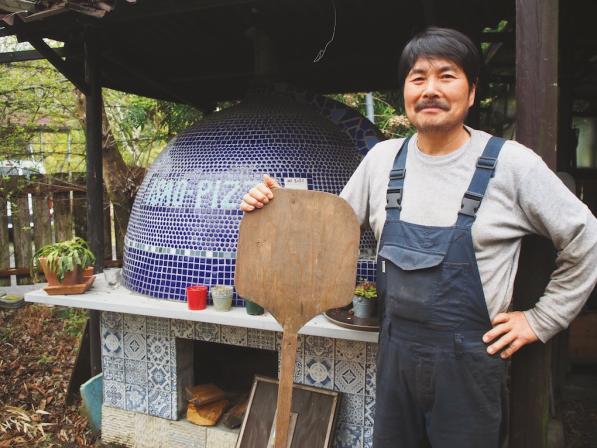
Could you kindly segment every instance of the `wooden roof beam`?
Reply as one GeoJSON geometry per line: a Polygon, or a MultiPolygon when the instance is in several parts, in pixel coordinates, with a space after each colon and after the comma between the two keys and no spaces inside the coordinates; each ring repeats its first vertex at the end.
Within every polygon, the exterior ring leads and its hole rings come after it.
{"type": "Polygon", "coordinates": [[[136,21],[148,19],[161,18],[167,16],[185,14],[217,8],[221,8],[235,6],[250,5],[255,3],[255,0],[189,0],[145,2],[137,4],[131,4],[124,0],[118,0],[113,13],[104,18],[113,23],[132,20],[136,21]]]}
{"type": "MultiPolygon", "coordinates": [[[[7,63],[19,62],[23,62],[35,60],[46,59],[39,51],[35,50],[23,50],[19,51],[0,53],[0,64],[7,63]]],[[[63,48],[53,48],[54,52],[60,57],[64,57],[65,53],[63,48]]]]}
{"type": "Polygon", "coordinates": [[[104,59],[123,70],[149,87],[159,92],[163,95],[172,99],[177,102],[190,105],[203,111],[207,106],[200,104],[174,89],[165,87],[165,83],[159,82],[143,73],[138,69],[133,67],[114,55],[104,55],[104,59]]]}
{"type": "Polygon", "coordinates": [[[29,43],[61,73],[82,92],[87,94],[88,87],[83,79],[82,79],[69,67],[56,50],[50,47],[40,37],[34,38],[33,37],[27,39],[29,43]]]}

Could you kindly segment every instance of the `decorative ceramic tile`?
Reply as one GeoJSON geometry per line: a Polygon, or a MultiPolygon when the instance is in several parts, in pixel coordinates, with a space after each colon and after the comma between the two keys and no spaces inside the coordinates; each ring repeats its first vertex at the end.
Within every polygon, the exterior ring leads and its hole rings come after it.
{"type": "Polygon", "coordinates": [[[275,341],[276,333],[272,331],[262,330],[258,329],[248,328],[247,331],[247,345],[250,347],[269,350],[276,350],[275,341]]]}
{"type": "Polygon", "coordinates": [[[375,414],[375,398],[370,396],[365,396],[365,426],[369,427],[373,427],[375,414]]]}
{"type": "Polygon", "coordinates": [[[376,388],[376,363],[366,364],[365,383],[365,394],[371,396],[375,396],[376,388]]]}
{"type": "Polygon", "coordinates": [[[364,342],[346,340],[340,339],[335,340],[335,361],[342,360],[364,362],[366,355],[366,343],[364,342]]]}
{"type": "Polygon", "coordinates": [[[363,395],[345,393],[341,396],[339,414],[338,416],[339,422],[344,423],[358,425],[363,425],[364,419],[365,404],[363,395]]]}
{"type": "Polygon", "coordinates": [[[147,360],[154,363],[163,364],[170,363],[170,339],[166,337],[159,336],[153,335],[147,335],[147,360]]]}
{"type": "Polygon", "coordinates": [[[118,358],[107,356],[102,356],[102,368],[103,376],[104,380],[108,380],[120,382],[124,382],[124,362],[123,358],[118,358]]]}
{"type": "Polygon", "coordinates": [[[145,335],[146,331],[146,316],[140,315],[128,314],[124,314],[124,333],[137,333],[145,335]]]}
{"type": "Polygon", "coordinates": [[[176,338],[173,337],[169,339],[170,351],[170,363],[173,367],[177,365],[177,351],[176,347],[177,342],[176,338]]]}
{"type": "Polygon", "coordinates": [[[335,390],[353,394],[363,394],[365,386],[365,367],[363,363],[351,361],[336,361],[335,365],[334,376],[335,390]]]}
{"type": "Polygon", "coordinates": [[[104,404],[108,406],[124,409],[125,407],[125,387],[124,383],[115,381],[105,380],[104,378],[103,384],[103,388],[104,404]]]}
{"type": "Polygon", "coordinates": [[[144,334],[134,333],[125,333],[124,338],[124,355],[126,359],[144,360],[146,357],[146,337],[144,334]]]}
{"type": "MultiPolygon", "coordinates": [[[[304,367],[304,360],[302,356],[297,356],[295,362],[295,366],[293,382],[301,384],[305,384],[304,374],[305,376],[304,367]]],[[[281,354],[279,354],[278,359],[277,378],[280,379],[281,365],[281,354]]]]}
{"type": "Polygon", "coordinates": [[[150,389],[148,400],[148,413],[151,415],[163,418],[170,419],[172,418],[172,402],[170,393],[155,389],[150,389]]]}
{"type": "Polygon", "coordinates": [[[116,357],[123,357],[124,353],[122,345],[122,333],[107,329],[102,334],[102,355],[116,357]]]}
{"type": "Polygon", "coordinates": [[[371,427],[365,427],[364,430],[363,447],[366,448],[372,448],[373,446],[373,428],[371,427]]]}
{"type": "Polygon", "coordinates": [[[220,342],[220,325],[211,323],[201,322],[195,322],[195,331],[194,338],[198,340],[206,341],[211,342],[220,342]]]}
{"type": "Polygon", "coordinates": [[[333,389],[333,380],[334,376],[333,367],[333,361],[325,358],[306,355],[304,365],[304,384],[329,389],[333,389]]]}
{"type": "Polygon", "coordinates": [[[247,329],[243,327],[235,327],[223,325],[221,327],[221,337],[220,342],[226,344],[241,346],[247,346],[247,329]]]}
{"type": "Polygon", "coordinates": [[[121,313],[103,311],[101,315],[101,325],[103,331],[108,330],[113,330],[117,332],[122,332],[123,328],[123,318],[121,313]]]}
{"type": "Polygon", "coordinates": [[[178,382],[176,373],[177,369],[176,365],[171,365],[170,368],[170,390],[172,391],[176,391],[178,382]]]}
{"type": "Polygon", "coordinates": [[[125,389],[126,405],[127,410],[136,412],[147,413],[147,389],[141,386],[129,384],[127,384],[125,389]]]}
{"type": "Polygon", "coordinates": [[[338,424],[336,431],[334,448],[362,448],[363,444],[363,426],[344,424],[338,424]]]}
{"type": "MultiPolygon", "coordinates": [[[[300,334],[298,335],[297,336],[297,356],[302,355],[305,353],[305,341],[306,337],[304,335],[300,334]]],[[[281,350],[281,346],[282,342],[283,334],[282,332],[276,332],[275,335],[275,347],[276,351],[280,352],[281,350]]]]}
{"type": "Polygon", "coordinates": [[[176,392],[172,392],[171,395],[171,401],[172,419],[177,421],[179,417],[178,412],[178,396],[176,392]]]}
{"type": "MultiPolygon", "coordinates": [[[[171,381],[171,369],[169,365],[156,364],[152,363],[148,363],[147,368],[148,376],[148,380],[150,390],[157,389],[164,391],[170,392],[172,386],[171,381]]],[[[175,389],[176,385],[174,385],[174,391],[175,389]]]]}
{"type": "Polygon", "coordinates": [[[297,356],[296,362],[295,363],[294,382],[301,384],[304,384],[304,362],[302,358],[302,357],[297,356]]]}
{"type": "Polygon", "coordinates": [[[141,361],[125,359],[125,383],[130,384],[142,386],[146,388],[148,383],[147,376],[147,364],[145,361],[141,361]]]}
{"type": "Polygon", "coordinates": [[[305,355],[309,355],[313,356],[324,357],[329,359],[333,359],[334,353],[334,339],[330,338],[309,335],[305,337],[305,355]]]}
{"type": "Polygon", "coordinates": [[[154,335],[168,337],[170,336],[170,319],[161,318],[148,316],[146,319],[146,331],[148,335],[154,335]]]}
{"type": "Polygon", "coordinates": [[[376,363],[378,348],[378,344],[376,343],[366,343],[366,362],[369,363],[375,364],[376,363]]]}
{"type": "Polygon", "coordinates": [[[194,335],[194,325],[193,321],[182,320],[176,319],[171,319],[170,323],[171,333],[171,337],[177,337],[189,339],[193,339],[194,335]]]}

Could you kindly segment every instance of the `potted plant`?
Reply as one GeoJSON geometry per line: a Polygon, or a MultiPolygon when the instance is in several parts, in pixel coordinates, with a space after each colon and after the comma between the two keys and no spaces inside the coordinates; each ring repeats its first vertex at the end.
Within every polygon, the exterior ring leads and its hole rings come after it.
{"type": "Polygon", "coordinates": [[[360,281],[357,285],[354,291],[353,302],[353,313],[355,317],[364,318],[368,318],[375,317],[377,310],[377,292],[375,283],[366,281],[360,281]]]}
{"type": "Polygon", "coordinates": [[[43,271],[48,282],[49,286],[55,286],[59,284],[66,285],[80,284],[83,280],[83,271],[95,262],[95,257],[91,251],[86,241],[78,237],[69,240],[55,243],[44,246],[36,251],[32,260],[33,268],[34,272],[43,271]]]}

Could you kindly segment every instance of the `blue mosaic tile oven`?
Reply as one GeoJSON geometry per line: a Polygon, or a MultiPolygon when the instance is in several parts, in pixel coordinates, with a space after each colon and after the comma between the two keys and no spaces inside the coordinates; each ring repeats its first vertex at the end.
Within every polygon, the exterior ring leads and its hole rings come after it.
{"type": "MultiPolygon", "coordinates": [[[[208,116],[172,140],[158,157],[148,172],[135,200],[125,240],[123,270],[123,282],[126,287],[137,292],[161,299],[185,300],[185,286],[192,284],[233,284],[238,228],[242,215],[237,207],[245,191],[261,180],[262,173],[268,173],[280,180],[283,185],[325,191],[338,194],[364,155],[382,137],[376,127],[357,112],[327,97],[278,89],[249,96],[240,104],[208,116]]],[[[358,276],[370,278],[374,272],[374,260],[365,257],[359,263],[358,276]]],[[[374,236],[369,231],[362,236],[361,249],[363,254],[373,255],[375,248],[374,236]]],[[[241,304],[240,298],[235,297],[235,304],[241,304]]]]}

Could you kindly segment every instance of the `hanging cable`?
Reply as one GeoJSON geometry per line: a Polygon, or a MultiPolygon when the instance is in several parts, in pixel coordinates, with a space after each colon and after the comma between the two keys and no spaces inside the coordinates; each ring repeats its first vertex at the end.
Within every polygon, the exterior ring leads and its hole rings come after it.
{"type": "Polygon", "coordinates": [[[320,49],[317,55],[313,61],[315,63],[316,63],[322,60],[324,56],[328,46],[331,44],[335,37],[337,21],[337,17],[335,1],[333,0],[332,1],[333,10],[334,16],[333,27],[332,34],[330,38],[322,49],[320,49]]]}

